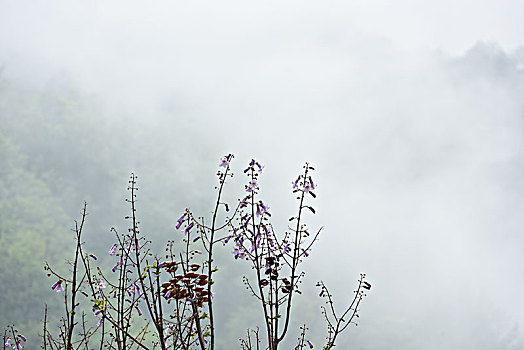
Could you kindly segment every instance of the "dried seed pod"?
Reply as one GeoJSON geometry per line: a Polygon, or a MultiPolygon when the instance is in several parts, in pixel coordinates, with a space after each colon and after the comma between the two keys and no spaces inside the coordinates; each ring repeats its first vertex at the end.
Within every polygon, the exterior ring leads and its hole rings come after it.
{"type": "Polygon", "coordinates": [[[260,280],[260,284],[262,288],[268,285],[269,283],[269,281],[265,279],[261,279],[263,280],[260,280]]]}

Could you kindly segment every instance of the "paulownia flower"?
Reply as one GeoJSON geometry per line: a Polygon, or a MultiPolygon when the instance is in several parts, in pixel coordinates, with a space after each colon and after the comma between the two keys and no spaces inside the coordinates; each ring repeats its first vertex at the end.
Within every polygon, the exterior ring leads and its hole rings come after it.
{"type": "Polygon", "coordinates": [[[106,287],[106,286],[105,282],[101,279],[99,279],[98,284],[100,289],[105,289],[106,287]]]}
{"type": "Polygon", "coordinates": [[[222,167],[227,168],[227,167],[230,163],[227,157],[222,157],[220,160],[219,167],[222,167]]]}
{"type": "Polygon", "coordinates": [[[62,285],[61,285],[63,281],[62,280],[58,280],[57,282],[52,285],[52,290],[53,290],[58,293],[64,291],[64,289],[62,285]]]}
{"type": "Polygon", "coordinates": [[[187,214],[187,212],[184,212],[184,213],[177,221],[176,229],[179,229],[181,226],[183,222],[185,217],[187,214]]]}

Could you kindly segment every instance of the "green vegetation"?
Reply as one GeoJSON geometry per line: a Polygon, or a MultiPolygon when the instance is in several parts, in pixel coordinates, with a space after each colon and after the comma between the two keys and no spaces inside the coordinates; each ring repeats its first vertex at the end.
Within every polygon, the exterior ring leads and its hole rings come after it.
{"type": "MultiPolygon", "coordinates": [[[[15,323],[26,332],[27,336],[36,337],[41,327],[45,303],[50,303],[50,310],[60,308],[60,300],[49,297],[51,291],[48,279],[43,270],[43,261],[61,265],[73,240],[71,218],[76,217],[81,207],[82,200],[92,198],[92,194],[108,192],[114,187],[112,181],[99,181],[99,177],[93,177],[92,172],[103,168],[111,170],[110,153],[103,149],[111,141],[102,142],[92,138],[103,137],[99,131],[94,130],[96,121],[91,110],[80,104],[77,96],[70,94],[43,92],[16,86],[0,79],[0,281],[0,324],[5,325],[15,323]],[[80,113],[86,114],[83,118],[80,113]]],[[[103,220],[93,220],[90,227],[100,231],[103,224],[103,220]]],[[[106,178],[111,176],[107,170],[106,178]]]]}
{"type": "MultiPolygon", "coordinates": [[[[89,250],[100,255],[101,264],[111,263],[105,253],[115,238],[110,232],[112,226],[126,225],[122,218],[128,213],[124,200],[126,193],[126,180],[133,169],[144,175],[140,180],[145,190],[139,204],[144,228],[154,243],[153,249],[161,251],[168,235],[173,235],[175,216],[184,209],[188,198],[172,195],[202,184],[201,175],[193,173],[181,166],[190,159],[193,164],[207,160],[200,147],[190,152],[175,152],[177,146],[186,144],[191,136],[178,126],[175,144],[170,129],[144,128],[123,116],[107,116],[98,100],[56,83],[40,88],[6,80],[0,75],[0,279],[0,326],[4,327],[14,323],[28,337],[36,339],[40,333],[45,304],[49,304],[50,318],[61,311],[63,302],[51,289],[52,283],[43,269],[44,262],[67,269],[66,259],[70,259],[74,236],[72,229],[84,202],[89,204],[88,217],[85,236],[89,250]],[[171,191],[166,193],[166,183],[171,191]]],[[[195,208],[206,199],[197,194],[191,201],[195,208]]],[[[231,332],[231,338],[236,340],[237,334],[231,332]]],[[[228,283],[228,289],[238,284],[228,283]]]]}
{"type": "MultiPolygon", "coordinates": [[[[125,201],[128,172],[135,170],[140,176],[141,190],[138,204],[143,231],[153,243],[150,248],[155,252],[162,252],[166,241],[179,234],[174,229],[176,219],[189,202],[195,211],[204,213],[211,209],[207,190],[214,187],[213,176],[206,176],[217,167],[215,157],[204,152],[210,148],[202,138],[192,143],[192,134],[182,126],[170,122],[163,128],[143,128],[134,120],[125,121],[123,116],[106,116],[96,100],[67,88],[53,86],[42,89],[30,88],[4,80],[0,77],[0,227],[0,326],[5,327],[13,323],[27,337],[33,339],[24,348],[37,349],[39,345],[38,336],[42,331],[45,303],[49,306],[49,327],[55,329],[63,307],[63,300],[50,287],[57,279],[48,278],[42,268],[46,261],[65,274],[70,267],[64,260],[71,259],[71,249],[74,245],[73,219],[78,218],[84,201],[89,203],[85,231],[86,251],[98,254],[100,266],[110,268],[112,263],[107,253],[115,238],[109,229],[114,226],[121,232],[127,230],[127,224],[122,218],[129,213],[125,201]],[[204,189],[192,194],[188,189],[204,189]],[[188,144],[197,144],[189,151],[188,144]]],[[[261,319],[250,311],[256,304],[245,290],[240,275],[249,273],[250,268],[231,259],[231,246],[217,251],[215,257],[222,262],[216,278],[217,317],[216,328],[222,344],[237,344],[239,337],[244,337],[246,328],[260,323],[261,319]]],[[[316,303],[305,297],[297,301],[298,308],[291,326],[297,330],[303,315],[318,311],[316,303]]]]}

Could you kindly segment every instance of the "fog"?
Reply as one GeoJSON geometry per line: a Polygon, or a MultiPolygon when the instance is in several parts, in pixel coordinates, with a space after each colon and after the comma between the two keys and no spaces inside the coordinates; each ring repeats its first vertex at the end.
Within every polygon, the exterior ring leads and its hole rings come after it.
{"type": "MultiPolygon", "coordinates": [[[[365,272],[374,286],[361,307],[359,325],[344,336],[340,348],[388,349],[523,349],[523,337],[524,245],[524,41],[524,5],[514,1],[383,1],[323,2],[299,1],[258,3],[239,1],[185,3],[124,1],[71,3],[66,1],[0,2],[0,61],[2,79],[44,90],[52,86],[69,86],[95,100],[114,125],[125,125],[135,131],[129,142],[164,153],[149,154],[158,168],[148,168],[144,159],[124,155],[126,166],[150,182],[165,181],[164,190],[189,205],[212,197],[213,177],[220,156],[234,152],[237,187],[232,187],[232,198],[241,192],[243,166],[253,157],[265,165],[261,183],[277,227],[283,229],[295,206],[289,185],[306,160],[316,167],[317,215],[309,220],[312,226],[325,228],[308,262],[308,284],[323,279],[341,299],[351,293],[360,272],[365,272]]],[[[52,165],[61,155],[48,155],[52,165]]],[[[315,337],[320,341],[324,335],[319,329],[315,337]]]]}

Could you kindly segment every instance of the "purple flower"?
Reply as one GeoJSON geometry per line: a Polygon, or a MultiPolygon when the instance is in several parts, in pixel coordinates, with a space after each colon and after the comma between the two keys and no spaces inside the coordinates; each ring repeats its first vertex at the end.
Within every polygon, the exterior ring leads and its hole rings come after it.
{"type": "Polygon", "coordinates": [[[308,339],[307,342],[311,350],[313,347],[313,345],[308,339]]]}
{"type": "Polygon", "coordinates": [[[261,174],[264,168],[265,167],[260,164],[261,163],[256,162],[256,164],[258,168],[258,173],[261,174]]]}
{"type": "Polygon", "coordinates": [[[371,284],[367,282],[363,282],[364,286],[363,284],[363,288],[370,290],[371,288],[371,284]]]}
{"type": "Polygon", "coordinates": [[[284,246],[283,253],[287,253],[291,251],[291,249],[289,245],[290,244],[287,244],[284,246]]]}
{"type": "Polygon", "coordinates": [[[108,253],[109,253],[110,256],[114,256],[116,252],[117,245],[115,243],[111,248],[108,253]]]}
{"type": "Polygon", "coordinates": [[[184,232],[185,232],[185,235],[187,235],[192,227],[194,226],[194,223],[190,223],[186,228],[184,232]]]}
{"type": "Polygon", "coordinates": [[[89,256],[95,260],[97,260],[97,256],[93,254],[89,254],[89,256]]]}
{"type": "Polygon", "coordinates": [[[249,192],[254,192],[257,188],[258,190],[258,185],[255,179],[253,179],[246,187],[246,191],[249,192]]]}
{"type": "Polygon", "coordinates": [[[106,285],[102,279],[99,279],[98,284],[100,289],[105,289],[106,287],[106,285]]]}
{"type": "Polygon", "coordinates": [[[127,290],[129,297],[132,294],[138,293],[138,295],[141,295],[140,287],[135,283],[133,283],[129,289],[127,290]]]}
{"type": "Polygon", "coordinates": [[[102,324],[103,320],[103,316],[102,318],[101,316],[96,326],[98,327],[102,324]]]}
{"type": "Polygon", "coordinates": [[[268,211],[270,207],[265,205],[264,205],[262,201],[259,201],[259,203],[257,203],[257,208],[256,215],[258,216],[262,215],[266,213],[270,216],[269,212],[268,211]]]}
{"type": "Polygon", "coordinates": [[[307,193],[308,193],[315,189],[315,186],[313,182],[310,177],[309,182],[304,183],[304,187],[303,191],[307,193]]]}
{"type": "Polygon", "coordinates": [[[168,299],[171,295],[171,290],[168,290],[164,296],[165,299],[168,299]]]}
{"type": "Polygon", "coordinates": [[[53,290],[58,293],[64,291],[64,289],[62,285],[60,284],[64,281],[60,280],[58,281],[52,285],[52,290],[53,290]]]}
{"type": "Polygon", "coordinates": [[[8,338],[5,344],[6,347],[11,347],[11,341],[12,341],[11,337],[8,337],[8,338]]]}
{"type": "Polygon", "coordinates": [[[24,335],[20,334],[17,335],[25,342],[26,340],[27,342],[27,339],[24,335]]]}
{"type": "Polygon", "coordinates": [[[141,309],[137,306],[136,308],[139,316],[142,316],[142,313],[141,309]]]}
{"type": "Polygon", "coordinates": [[[219,167],[222,167],[227,168],[227,167],[230,163],[227,157],[222,157],[220,160],[219,167]]]}
{"type": "Polygon", "coordinates": [[[229,241],[233,236],[234,235],[230,235],[227,237],[226,238],[224,242],[225,243],[227,244],[229,241]]]}
{"type": "Polygon", "coordinates": [[[309,257],[309,254],[304,248],[303,251],[304,256],[309,257]]]}
{"type": "Polygon", "coordinates": [[[243,207],[247,205],[247,201],[250,197],[250,195],[248,195],[244,197],[240,203],[240,206],[243,207]]]}
{"type": "Polygon", "coordinates": [[[292,189],[294,190],[298,188],[298,186],[299,178],[298,178],[294,181],[292,181],[292,189]]]}
{"type": "Polygon", "coordinates": [[[245,252],[243,248],[238,244],[233,248],[232,252],[234,255],[235,259],[239,259],[237,258],[244,259],[245,257],[245,252]]]}
{"type": "Polygon", "coordinates": [[[117,269],[119,265],[118,263],[114,265],[112,269],[112,272],[115,272],[117,269]]]}
{"type": "Polygon", "coordinates": [[[184,213],[177,221],[176,229],[179,229],[181,226],[183,222],[185,217],[187,214],[187,212],[184,212],[184,213]]]}

